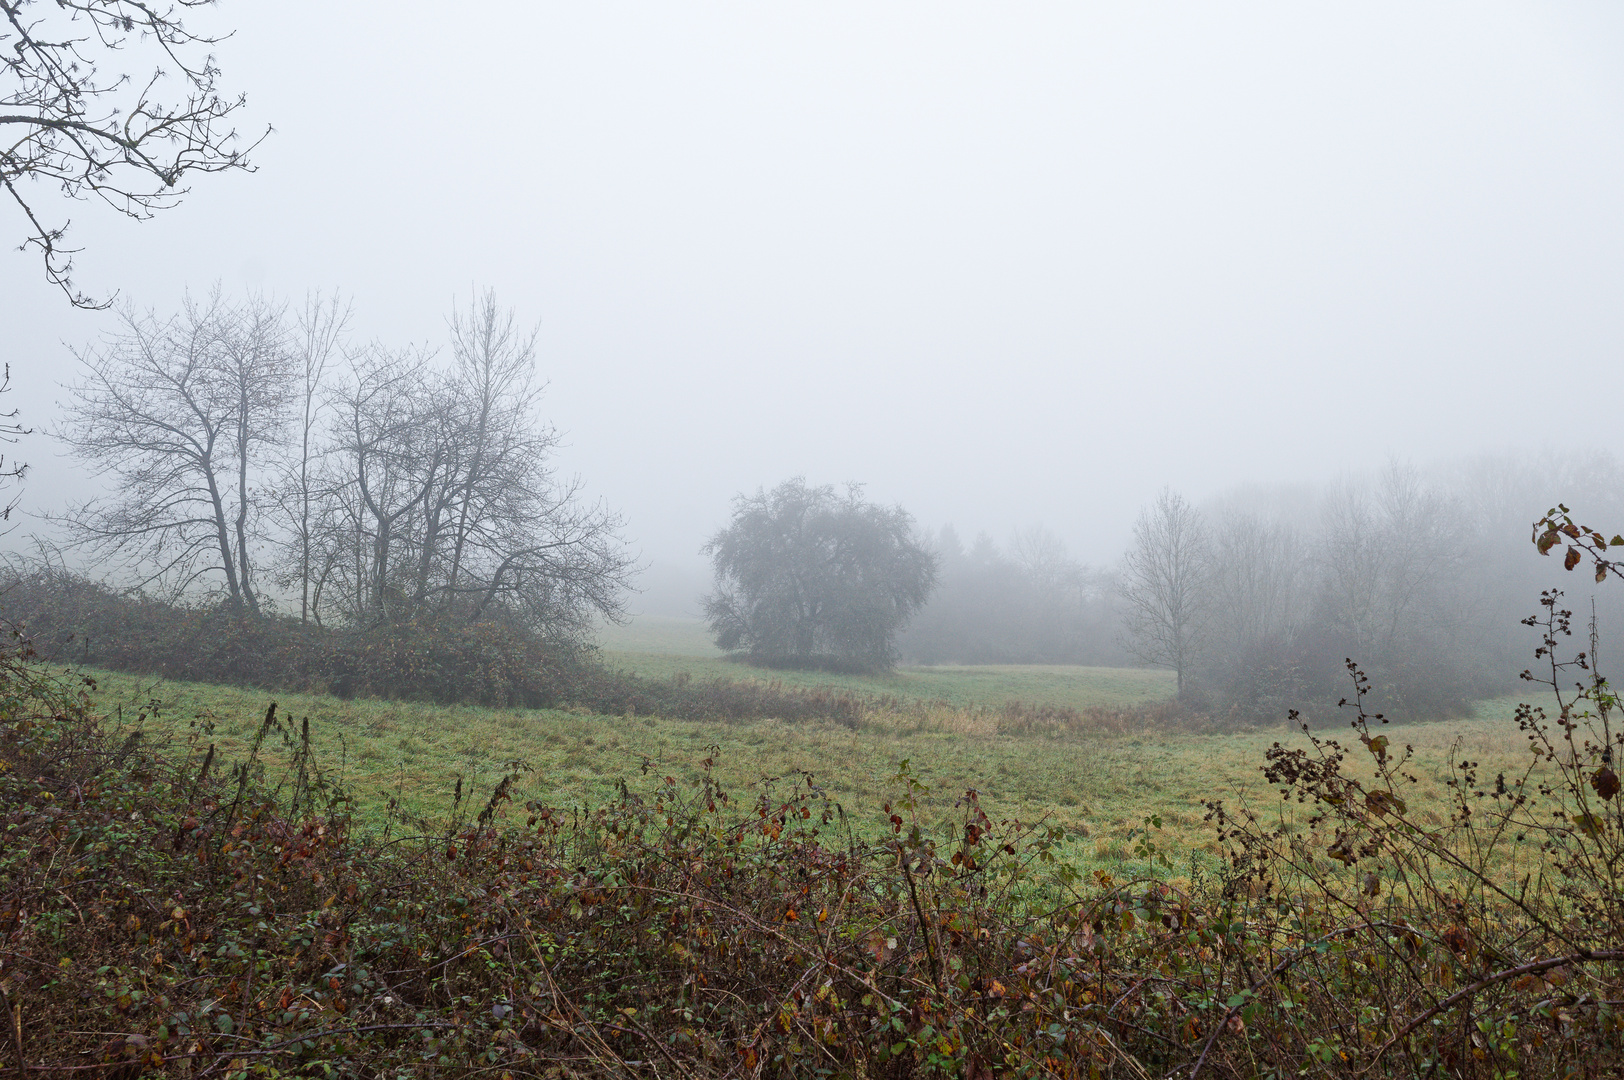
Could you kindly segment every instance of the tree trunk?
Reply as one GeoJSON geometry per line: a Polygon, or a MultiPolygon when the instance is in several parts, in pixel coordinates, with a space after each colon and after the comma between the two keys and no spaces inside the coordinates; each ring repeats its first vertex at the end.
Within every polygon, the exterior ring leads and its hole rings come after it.
{"type": "Polygon", "coordinates": [[[256,617],[260,614],[257,599],[252,588],[246,527],[249,513],[248,464],[249,451],[248,416],[249,405],[246,389],[240,394],[238,416],[238,451],[237,455],[238,475],[238,510],[235,525],[240,586],[243,600],[249,613],[256,617]]]}
{"type": "Polygon", "coordinates": [[[234,608],[241,609],[243,601],[231,545],[229,528],[223,501],[211,462],[205,459],[200,463],[206,482],[213,510],[218,547],[221,555],[222,567],[227,580],[229,602],[234,608]]]}

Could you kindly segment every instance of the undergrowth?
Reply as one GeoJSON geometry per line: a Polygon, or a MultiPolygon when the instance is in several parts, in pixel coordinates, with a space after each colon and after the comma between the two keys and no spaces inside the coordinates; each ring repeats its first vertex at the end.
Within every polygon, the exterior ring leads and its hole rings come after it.
{"type": "MultiPolygon", "coordinates": [[[[1551,597],[1544,620],[1557,717],[1527,708],[1518,717],[1552,779],[1524,785],[1456,761],[1448,820],[1429,827],[1406,796],[1405,755],[1361,707],[1362,676],[1354,668],[1357,751],[1330,740],[1270,755],[1268,778],[1311,813],[1308,829],[1268,828],[1246,808],[1209,807],[1229,851],[1224,870],[1186,886],[1077,873],[1057,856],[1059,833],[1043,821],[994,820],[966,789],[950,827],[925,823],[923,782],[902,762],[876,839],[807,776],[785,776],[738,800],[708,773],[691,786],[655,774],[629,778],[604,806],[571,810],[512,800],[522,761],[488,791],[459,791],[438,817],[394,813],[377,834],[353,829],[351,797],[318,768],[307,725],[288,724],[271,705],[241,761],[224,761],[201,727],[175,746],[148,745],[139,717],[115,734],[95,715],[93,686],[56,680],[14,649],[0,673],[0,980],[10,1072],[22,1076],[763,1076],[894,1077],[1613,1076],[1624,1066],[1624,951],[1615,697],[1597,672],[1570,694],[1556,653],[1569,625],[1551,597]],[[1373,757],[1377,780],[1358,781],[1346,765],[1355,751],[1373,757]],[[1508,860],[1494,849],[1521,844],[1527,856],[1508,860]]],[[[1177,861],[1150,818],[1136,852],[1151,866],[1177,861]]]]}

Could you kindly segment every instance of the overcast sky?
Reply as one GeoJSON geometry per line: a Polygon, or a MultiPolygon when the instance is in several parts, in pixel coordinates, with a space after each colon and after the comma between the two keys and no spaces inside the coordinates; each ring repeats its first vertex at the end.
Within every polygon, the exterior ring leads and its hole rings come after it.
{"type": "MultiPolygon", "coordinates": [[[[1318,481],[1398,455],[1422,462],[1477,450],[1615,444],[1624,369],[1624,19],[1612,3],[692,4],[225,1],[211,18],[237,32],[217,53],[227,84],[250,97],[245,126],[274,124],[252,175],[201,176],[184,206],[140,225],[112,219],[96,206],[72,207],[81,287],[165,310],[213,281],[295,297],[320,286],[353,294],[361,337],[439,343],[452,301],[486,286],[540,328],[549,417],[567,434],[563,465],[627,517],[631,539],[653,561],[691,561],[736,494],[800,473],[817,482],[866,481],[871,495],[967,535],[1045,522],[1087,560],[1113,560],[1139,506],[1167,483],[1200,500],[1237,484],[1318,481]]],[[[0,206],[0,344],[27,421],[48,424],[75,344],[94,340],[107,318],[71,309],[44,281],[13,210],[0,206]]],[[[51,509],[83,482],[37,438],[24,509],[51,509]]]]}

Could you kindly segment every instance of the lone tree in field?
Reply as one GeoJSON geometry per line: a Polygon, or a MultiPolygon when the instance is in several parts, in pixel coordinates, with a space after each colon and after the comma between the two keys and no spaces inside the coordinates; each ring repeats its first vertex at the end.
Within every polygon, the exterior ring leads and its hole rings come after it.
{"type": "Polygon", "coordinates": [[[706,616],[720,648],[745,651],[753,659],[767,664],[881,670],[895,665],[894,636],[923,605],[936,585],[937,557],[915,537],[913,517],[900,507],[882,507],[864,501],[859,485],[850,485],[842,496],[831,486],[811,487],[797,477],[771,490],[737,498],[731,523],[715,535],[703,550],[713,558],[716,590],[705,602],[706,616]]]}
{"type": "Polygon", "coordinates": [[[181,13],[213,4],[213,0],[173,0],[158,4],[127,0],[0,0],[0,186],[20,211],[24,224],[24,246],[40,252],[47,280],[61,288],[76,306],[104,307],[72,288],[72,249],[61,246],[68,224],[43,221],[36,200],[42,183],[69,200],[98,199],[120,213],[140,220],[179,202],[188,175],[250,168],[232,122],[245,98],[222,95],[212,49],[222,38],[189,29],[181,13]]]}
{"type": "Polygon", "coordinates": [[[1152,506],[1141,511],[1134,528],[1134,543],[1124,559],[1120,587],[1127,638],[1124,645],[1146,662],[1172,668],[1176,673],[1181,696],[1186,688],[1186,677],[1193,666],[1210,611],[1208,592],[1210,545],[1207,528],[1195,508],[1176,493],[1165,489],[1152,506]]]}

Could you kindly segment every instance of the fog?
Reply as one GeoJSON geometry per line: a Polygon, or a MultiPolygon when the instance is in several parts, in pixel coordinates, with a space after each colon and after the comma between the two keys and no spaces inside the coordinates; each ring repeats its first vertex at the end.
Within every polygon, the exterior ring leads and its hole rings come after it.
{"type": "MultiPolygon", "coordinates": [[[[228,87],[249,94],[243,130],[274,124],[250,175],[201,176],[181,207],[133,224],[92,205],[40,204],[51,217],[71,216],[82,289],[168,312],[189,288],[292,297],[335,286],[355,300],[357,339],[443,345],[452,305],[487,287],[539,328],[545,414],[562,433],[561,464],[622,515],[658,591],[703,567],[698,550],[737,494],[799,474],[816,483],[864,482],[871,499],[904,504],[924,526],[999,537],[1041,521],[1084,562],[1108,564],[1127,546],[1136,510],[1166,484],[1203,503],[1250,483],[1275,492],[1370,472],[1392,458],[1432,463],[1488,452],[1568,451],[1607,444],[1609,417],[1591,417],[1623,391],[1624,79],[1624,15],[1605,4],[1286,5],[760,5],[245,3],[228,1],[203,17],[236,33],[216,52],[228,87]]],[[[72,309],[44,279],[10,204],[0,211],[0,345],[25,422],[48,428],[76,346],[95,341],[111,316],[72,309]]],[[[20,510],[37,514],[91,489],[59,448],[36,434],[16,449],[33,465],[20,510]]]]}

